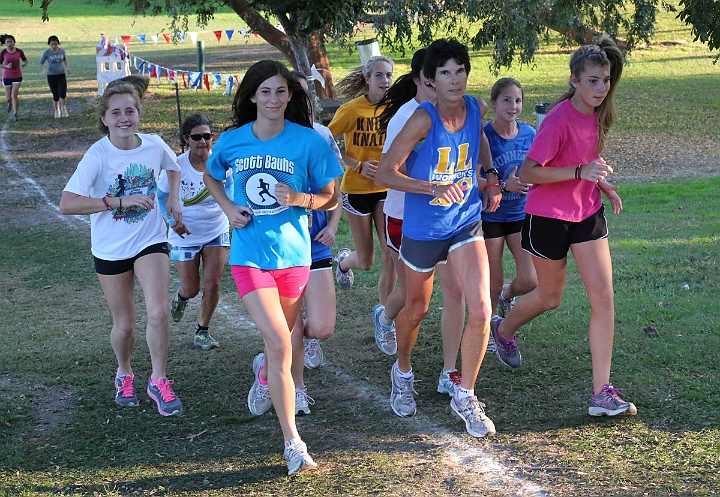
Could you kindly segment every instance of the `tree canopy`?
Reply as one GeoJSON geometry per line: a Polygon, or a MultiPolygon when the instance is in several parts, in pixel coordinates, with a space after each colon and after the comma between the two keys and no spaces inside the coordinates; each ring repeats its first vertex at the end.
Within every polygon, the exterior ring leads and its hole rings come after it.
{"type": "MultiPolygon", "coordinates": [[[[492,47],[494,68],[509,67],[514,63],[531,64],[541,41],[552,31],[560,33],[568,43],[589,43],[603,31],[620,40],[621,49],[632,50],[636,45],[649,42],[654,32],[658,8],[677,12],[677,17],[690,26],[695,39],[707,44],[711,51],[720,48],[720,3],[716,0],[680,0],[680,10],[662,0],[544,0],[227,0],[104,0],[109,3],[125,2],[136,14],[168,15],[171,19],[171,27],[179,31],[187,30],[188,18],[195,17],[201,26],[207,25],[219,8],[230,7],[256,32],[285,55],[295,67],[309,75],[311,64],[322,70],[327,89],[322,96],[331,96],[332,78],[323,43],[329,40],[346,46],[352,39],[360,22],[371,22],[383,45],[401,52],[428,44],[438,36],[453,36],[475,48],[492,47]],[[279,30],[268,19],[278,19],[283,29],[279,30]]],[[[45,20],[51,0],[27,0],[31,5],[40,2],[45,20]]]]}

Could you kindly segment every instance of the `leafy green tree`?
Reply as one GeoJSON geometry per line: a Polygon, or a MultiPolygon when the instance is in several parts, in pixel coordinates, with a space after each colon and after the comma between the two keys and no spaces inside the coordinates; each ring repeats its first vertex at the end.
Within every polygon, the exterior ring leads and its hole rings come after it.
{"type": "MultiPolygon", "coordinates": [[[[552,31],[560,33],[568,43],[590,43],[600,32],[606,32],[618,39],[622,49],[632,50],[637,44],[648,43],[653,33],[659,8],[677,12],[677,8],[661,0],[420,0],[104,0],[109,3],[124,2],[137,14],[168,15],[171,19],[171,27],[179,31],[187,30],[188,18],[195,16],[199,24],[205,26],[219,8],[230,7],[258,34],[285,55],[294,67],[309,75],[313,63],[326,81],[324,90],[319,83],[314,86],[318,96],[327,98],[333,95],[330,67],[324,45],[327,39],[345,46],[349,43],[360,21],[371,22],[383,45],[402,52],[427,44],[436,37],[452,35],[476,48],[493,46],[493,65],[495,69],[511,66],[515,62],[531,64],[542,39],[552,31]],[[278,29],[269,19],[277,19],[283,29],[278,29]]],[[[694,36],[714,50],[720,48],[720,2],[716,0],[680,0],[679,18],[691,27],[694,36]]],[[[45,20],[51,0],[26,0],[31,4],[40,2],[45,20]]]]}

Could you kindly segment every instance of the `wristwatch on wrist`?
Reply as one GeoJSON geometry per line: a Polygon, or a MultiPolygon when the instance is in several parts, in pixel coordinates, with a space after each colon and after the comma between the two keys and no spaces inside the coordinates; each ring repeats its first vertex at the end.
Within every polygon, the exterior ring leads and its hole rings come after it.
{"type": "Polygon", "coordinates": [[[503,180],[499,182],[501,183],[500,184],[501,192],[504,193],[506,192],[506,182],[507,181],[503,180]]]}
{"type": "Polygon", "coordinates": [[[495,177],[499,177],[499,174],[496,168],[494,167],[489,168],[491,169],[485,170],[485,175],[493,174],[497,176],[495,177]]]}

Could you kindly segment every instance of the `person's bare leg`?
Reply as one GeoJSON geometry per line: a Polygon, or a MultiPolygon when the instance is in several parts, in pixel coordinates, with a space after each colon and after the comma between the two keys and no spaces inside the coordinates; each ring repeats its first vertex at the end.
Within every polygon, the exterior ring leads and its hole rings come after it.
{"type": "Polygon", "coordinates": [[[452,265],[449,261],[445,264],[437,264],[436,269],[443,296],[443,308],[441,316],[441,330],[443,346],[443,370],[448,371],[456,368],[456,363],[465,324],[465,300],[460,281],[452,265]]]}
{"type": "Polygon", "coordinates": [[[605,384],[610,383],[610,375],[613,349],[614,329],[614,296],[612,278],[612,265],[607,237],[599,240],[595,240],[571,245],[571,250],[576,261],[587,293],[591,308],[589,324],[589,342],[592,360],[593,376],[593,387],[595,392],[600,392],[605,384]]]}

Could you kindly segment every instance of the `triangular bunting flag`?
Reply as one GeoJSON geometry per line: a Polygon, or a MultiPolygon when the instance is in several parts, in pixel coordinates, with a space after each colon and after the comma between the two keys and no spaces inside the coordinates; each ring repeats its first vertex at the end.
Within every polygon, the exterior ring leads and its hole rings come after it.
{"type": "Polygon", "coordinates": [[[233,33],[234,35],[234,30],[230,29],[232,30],[227,30],[225,31],[229,41],[233,40],[232,39],[233,33]]]}
{"type": "Polygon", "coordinates": [[[243,37],[243,38],[247,38],[247,29],[245,28],[241,28],[239,31],[243,37]]]}
{"type": "Polygon", "coordinates": [[[185,32],[180,32],[176,33],[176,35],[184,44],[185,41],[185,32]]]}
{"type": "Polygon", "coordinates": [[[152,36],[151,34],[151,38],[154,44],[154,45],[158,45],[158,39],[159,39],[157,34],[153,34],[152,36]]]}
{"type": "Polygon", "coordinates": [[[121,37],[124,45],[126,46],[124,47],[129,47],[131,36],[129,35],[123,35],[121,37]]]}
{"type": "Polygon", "coordinates": [[[203,79],[204,84],[207,90],[210,91],[209,74],[205,73],[203,79]]]}
{"type": "Polygon", "coordinates": [[[221,40],[222,34],[222,30],[217,30],[212,32],[216,35],[216,37],[218,42],[222,41],[221,40]]]}
{"type": "Polygon", "coordinates": [[[162,35],[168,44],[171,42],[171,35],[168,33],[162,33],[162,35]]]}
{"type": "Polygon", "coordinates": [[[190,37],[190,39],[193,44],[196,44],[198,36],[198,32],[189,32],[187,33],[190,37]]]}
{"type": "Polygon", "coordinates": [[[135,36],[144,44],[146,44],[146,35],[144,34],[140,34],[135,36]]]}

